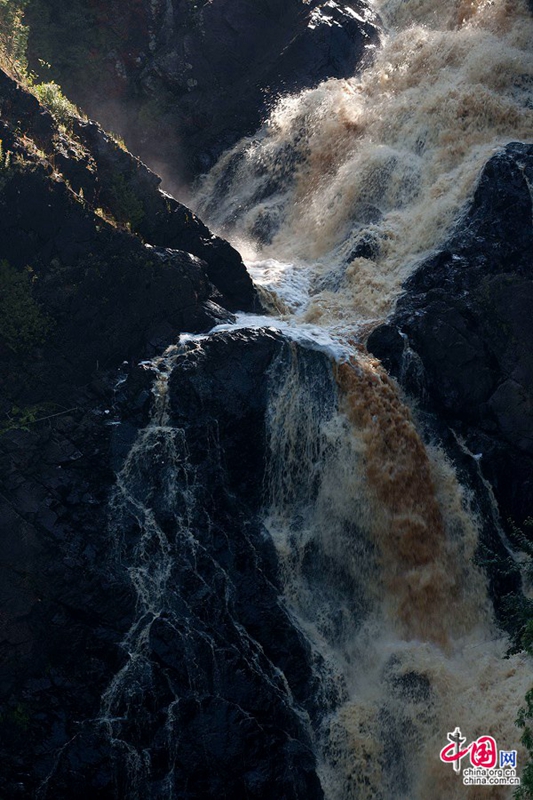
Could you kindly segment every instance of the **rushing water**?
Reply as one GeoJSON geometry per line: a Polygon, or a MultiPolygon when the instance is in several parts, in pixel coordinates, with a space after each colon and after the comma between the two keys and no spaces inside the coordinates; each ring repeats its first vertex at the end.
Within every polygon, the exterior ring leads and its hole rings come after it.
{"type": "Polygon", "coordinates": [[[333,373],[339,392],[338,406],[327,413],[314,403],[299,367],[280,377],[269,411],[270,473],[265,519],[281,558],[287,602],[346,690],[346,699],[316,731],[322,780],[328,800],[511,797],[510,787],[467,787],[437,755],[456,725],[471,739],[490,733],[504,749],[515,749],[520,735],[513,722],[533,675],[523,657],[504,658],[508,643],[494,625],[483,574],[472,564],[480,525],[444,453],[422,444],[411,415],[392,380],[353,342],[390,311],[406,277],[452,226],[472,192],[481,167],[495,150],[513,139],[532,140],[533,28],[530,11],[522,0],[380,0],[376,4],[388,31],[370,67],[358,78],[328,81],[315,89],[282,100],[260,131],[228,152],[198,187],[198,212],[245,252],[254,278],[280,319],[276,324],[296,336],[332,340],[333,373]]]}
{"type": "MultiPolygon", "coordinates": [[[[315,725],[314,736],[322,783],[328,800],[409,800],[511,797],[509,787],[465,787],[450,765],[438,760],[448,732],[459,726],[469,741],[490,734],[504,751],[518,748],[519,766],[525,758],[514,721],[533,674],[524,656],[504,657],[509,644],[494,622],[483,573],[472,563],[480,529],[467,488],[460,486],[452,466],[439,448],[423,443],[413,414],[396,385],[360,343],[363,333],[390,311],[404,281],[421,257],[442,240],[471,194],[481,167],[499,145],[532,135],[533,113],[527,92],[533,80],[533,34],[530,14],[523,0],[381,0],[376,4],[388,31],[368,70],[351,80],[330,80],[317,88],[281,101],[261,131],[226,154],[198,188],[197,205],[205,220],[239,245],[277,318],[239,317],[238,327],[275,326],[300,345],[325,351],[332,362],[328,397],[317,398],[308,369],[295,348],[293,362],[271,372],[267,420],[268,466],[264,497],[264,523],[276,546],[282,571],[285,603],[328,668],[320,678],[337,686],[339,699],[315,725]]],[[[147,639],[151,624],[167,605],[169,565],[181,546],[177,540],[170,546],[142,498],[148,452],[169,463],[161,491],[172,512],[182,507],[179,527],[183,548],[195,549],[187,540],[188,486],[193,479],[181,430],[166,424],[164,374],[156,386],[157,402],[152,425],[139,435],[119,477],[113,501],[116,531],[124,514],[138,518],[142,534],[133,550],[119,541],[120,557],[128,561],[139,612],[123,645],[131,658],[104,695],[100,718],[115,746],[128,750],[128,742],[117,733],[125,707],[136,709],[131,687],[151,681],[147,639]]],[[[137,751],[127,752],[141,792],[146,765],[137,751]]],[[[204,337],[183,337],[183,343],[201,347],[204,337]]],[[[168,773],[168,798],[173,796],[172,772],[168,773]]],[[[172,702],[168,710],[169,738],[172,730],[172,702]]]]}
{"type": "Polygon", "coordinates": [[[387,24],[387,35],[373,65],[357,78],[327,81],[317,88],[282,100],[261,131],[229,151],[199,187],[198,211],[227,236],[256,250],[260,259],[268,259],[262,281],[282,290],[282,299],[307,321],[350,324],[354,317],[377,318],[389,310],[403,282],[421,255],[440,241],[471,192],[480,168],[499,146],[513,139],[531,140],[533,125],[531,90],[533,78],[533,37],[531,15],[524,0],[381,0],[376,4],[387,24]],[[312,296],[302,308],[302,289],[312,296]]]}
{"type": "MultiPolygon", "coordinates": [[[[517,708],[532,679],[531,668],[518,656],[505,661],[506,641],[493,624],[483,577],[472,561],[479,531],[467,497],[442,452],[424,447],[395,386],[376,363],[361,356],[334,369],[340,392],[340,407],[327,415],[312,405],[298,371],[285,376],[272,405],[270,421],[271,461],[267,522],[284,566],[286,595],[302,625],[347,690],[347,700],[332,712],[317,733],[323,785],[330,800],[351,800],[357,798],[409,799],[478,797],[479,789],[468,789],[438,757],[447,733],[459,725],[472,739],[489,732],[506,749],[514,749],[519,738],[514,724],[517,708]],[[314,567],[311,573],[305,559],[312,547],[314,567]],[[351,597],[339,591],[339,583],[350,586],[351,597]]],[[[484,797],[510,797],[509,788],[482,789],[484,797]]]]}

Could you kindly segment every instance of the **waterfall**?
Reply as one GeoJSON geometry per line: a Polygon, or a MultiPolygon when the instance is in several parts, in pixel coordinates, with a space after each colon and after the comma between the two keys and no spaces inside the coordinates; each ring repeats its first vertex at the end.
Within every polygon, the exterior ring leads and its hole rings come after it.
{"type": "MultiPolygon", "coordinates": [[[[128,571],[136,600],[135,618],[121,646],[128,657],[103,696],[99,719],[113,748],[125,757],[129,797],[171,798],[179,785],[183,690],[154,660],[152,628],[162,624],[180,644],[191,695],[199,702],[220,671],[219,651],[226,635],[284,709],[284,724],[313,751],[326,800],[449,800],[480,797],[438,755],[457,726],[471,740],[491,735],[503,750],[518,750],[519,766],[526,759],[514,721],[533,674],[525,655],[504,658],[510,643],[495,623],[483,571],[474,562],[481,524],[469,487],[461,485],[448,454],[421,426],[416,408],[364,347],[364,335],[390,312],[409,273],[445,237],[472,193],[481,167],[493,151],[514,138],[527,139],[533,129],[533,112],[526,93],[533,77],[533,26],[524,0],[381,0],[375,4],[388,30],[361,77],[332,81],[280,101],[261,130],[226,153],[197,189],[197,210],[247,256],[252,274],[277,317],[239,316],[235,325],[221,325],[209,335],[182,337],[180,347],[159,362],[151,424],[140,434],[119,474],[110,512],[117,559],[128,571]],[[218,471],[198,475],[197,430],[187,432],[169,412],[166,379],[169,370],[184,398],[193,397],[199,411],[233,386],[241,356],[206,377],[203,392],[187,383],[210,348],[259,347],[262,336],[272,337],[281,353],[264,361],[265,405],[255,418],[258,441],[265,437],[264,474],[238,472],[248,493],[259,492],[256,539],[242,521],[217,531],[216,515],[230,514],[240,490],[229,478],[227,445],[213,415],[208,439],[218,471]],[[266,581],[295,630],[309,693],[297,694],[258,634],[255,639],[235,612],[235,579],[213,542],[238,536],[242,526],[255,554],[273,542],[280,584],[266,581]],[[184,564],[197,592],[225,606],[215,634],[184,589],[176,563],[184,564]],[[138,733],[156,688],[164,700],[158,732],[138,733]],[[155,767],[150,734],[158,740],[159,766],[155,767]]],[[[485,798],[509,798],[509,786],[482,788],[485,798]]],[[[308,797],[307,789],[293,795],[278,783],[271,798],[308,797]]],[[[239,394],[235,408],[246,407],[239,394]]]]}
{"type": "MultiPolygon", "coordinates": [[[[408,275],[451,229],[473,192],[481,167],[494,152],[513,139],[531,140],[533,113],[528,93],[533,77],[533,26],[526,2],[502,0],[457,0],[444,4],[429,0],[379,0],[375,5],[388,30],[369,67],[357,78],[327,81],[316,88],[280,100],[260,131],[230,149],[197,187],[197,210],[245,253],[254,279],[279,317],[274,323],[294,339],[326,331],[340,349],[331,356],[334,393],[322,391],[323,403],[295,352],[291,369],[277,376],[267,415],[269,454],[263,516],[280,558],[286,603],[328,668],[324,673],[344,698],[314,725],[321,780],[327,800],[460,798],[480,796],[477,787],[467,787],[438,755],[457,725],[472,739],[491,734],[507,750],[518,748],[520,764],[526,758],[514,723],[519,705],[533,678],[530,665],[522,655],[505,659],[508,641],[495,625],[483,573],[473,562],[481,525],[467,487],[461,486],[449,459],[438,444],[424,441],[415,417],[396,385],[360,343],[369,329],[390,312],[408,275]]],[[[482,787],[483,797],[508,798],[511,788],[482,787]]],[[[242,318],[241,325],[265,322],[242,318]]]]}
{"type": "MultiPolygon", "coordinates": [[[[323,656],[336,683],[344,687],[344,699],[316,728],[321,777],[327,800],[415,800],[423,800],[432,794],[449,800],[477,796],[478,789],[466,787],[438,756],[449,732],[459,725],[473,739],[490,734],[506,749],[515,749],[519,738],[514,723],[518,705],[532,679],[531,667],[522,655],[504,659],[508,644],[493,622],[482,572],[472,563],[478,536],[478,521],[445,453],[434,447],[424,447],[410,413],[391,380],[376,362],[360,355],[331,369],[339,390],[338,405],[318,405],[315,391],[297,365],[278,385],[269,414],[270,463],[266,523],[279,552],[285,583],[285,596],[304,630],[323,656]]],[[[509,797],[509,787],[484,788],[490,798],[509,797]]]]}
{"type": "MultiPolygon", "coordinates": [[[[518,708],[533,679],[527,656],[504,657],[510,642],[494,623],[484,575],[474,562],[480,525],[467,488],[460,486],[449,458],[437,445],[423,443],[414,413],[379,363],[356,344],[342,351],[314,339],[308,328],[279,333],[228,325],[207,335],[187,336],[152,365],[156,372],[150,425],[140,431],[118,475],[110,507],[110,538],[114,562],[127,572],[136,598],[135,616],[122,644],[126,659],[104,693],[98,718],[93,723],[111,752],[120,797],[172,800],[187,781],[182,752],[191,734],[187,722],[192,702],[206,720],[198,746],[210,746],[203,737],[212,721],[205,698],[220,697],[250,719],[258,711],[247,709],[243,683],[249,680],[283,708],[284,726],[314,749],[321,786],[327,800],[424,800],[432,793],[445,800],[480,796],[438,758],[448,733],[458,727],[472,740],[491,735],[505,751],[517,749],[519,765],[526,759],[514,723],[518,708]],[[239,355],[231,349],[241,340],[256,360],[261,336],[272,337],[278,348],[257,380],[265,384],[264,427],[265,451],[263,481],[258,487],[260,528],[254,533],[252,512],[245,523],[234,507],[242,477],[232,478],[234,456],[250,461],[242,442],[228,444],[227,421],[214,415],[217,389],[207,362],[208,356],[229,394],[234,379],[241,398],[239,355]],[[259,554],[266,535],[276,548],[283,612],[307,645],[292,644],[311,678],[302,696],[291,689],[291,675],[280,670],[260,630],[253,633],[238,598],[240,578],[224,548],[253,550],[253,582],[263,580],[268,567],[259,554]],[[227,651],[239,652],[238,688],[228,687],[227,651]],[[229,368],[219,358],[228,350],[229,368]],[[188,421],[193,407],[200,421],[188,421]]],[[[292,794],[282,782],[258,796],[310,797],[309,789],[292,794]]],[[[489,798],[509,798],[509,787],[483,788],[489,798]]],[[[237,422],[248,436],[248,424],[237,409],[237,422]]]]}

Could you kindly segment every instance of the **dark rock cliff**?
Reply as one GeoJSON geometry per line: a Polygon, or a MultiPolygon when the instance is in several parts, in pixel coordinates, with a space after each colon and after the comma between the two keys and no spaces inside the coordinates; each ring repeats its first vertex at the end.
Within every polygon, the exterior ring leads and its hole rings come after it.
{"type": "MultiPolygon", "coordinates": [[[[153,338],[171,337],[181,330],[203,330],[228,314],[222,309],[253,309],[256,303],[253,287],[239,255],[226,242],[212,235],[193,213],[157,188],[161,180],[116,144],[94,123],[73,118],[69,133],[59,128],[51,114],[5,74],[0,72],[2,162],[0,172],[1,183],[0,256],[14,273],[27,273],[29,300],[45,310],[47,334],[39,343],[42,357],[27,360],[30,373],[46,363],[46,372],[38,380],[50,383],[52,392],[57,398],[57,382],[84,384],[95,370],[109,367],[142,350],[153,338]]],[[[28,387],[32,375],[17,369],[22,342],[6,341],[6,325],[2,327],[5,369],[28,387]]],[[[40,396],[30,389],[34,403],[46,399],[44,385],[40,396]]],[[[19,399],[12,381],[10,392],[13,400],[19,399]]],[[[10,314],[7,304],[2,310],[6,318],[10,314]]]]}
{"type": "MultiPolygon", "coordinates": [[[[115,421],[120,398],[114,385],[128,374],[131,361],[157,353],[182,330],[201,331],[232,317],[229,309],[257,307],[254,290],[239,256],[227,243],[213,236],[189,210],[158,190],[158,178],[118,146],[94,123],[73,119],[69,130],[60,129],[51,114],[5,74],[0,72],[1,126],[0,205],[0,265],[3,294],[0,299],[1,405],[0,466],[0,551],[2,613],[0,623],[0,734],[3,766],[0,782],[0,795],[28,797],[46,789],[48,776],[56,796],[122,797],[124,776],[113,771],[108,744],[101,752],[97,734],[92,739],[85,723],[99,715],[102,694],[125,660],[119,644],[135,618],[136,597],[126,574],[109,562],[108,503],[116,472],[135,435],[135,418],[142,419],[151,392],[142,370],[133,371],[128,382],[128,424],[117,431],[115,421]],[[61,763],[62,747],[73,738],[76,742],[61,763]]],[[[264,788],[285,770],[287,786],[302,784],[286,796],[320,796],[304,727],[287,698],[276,723],[276,698],[267,694],[255,706],[272,721],[273,736],[251,748],[241,772],[260,771],[245,780],[264,788]],[[267,778],[261,772],[261,760],[270,765],[267,778]]],[[[286,652],[304,647],[279,607],[265,567],[265,602],[287,634],[286,652]]],[[[213,712],[220,725],[232,725],[230,707],[213,712]]],[[[165,661],[164,630],[154,646],[165,661]]],[[[262,546],[267,564],[274,557],[262,546]]],[[[242,751],[226,758],[242,761],[242,751]]],[[[247,606],[245,593],[236,602],[247,606]]]]}
{"type": "MultiPolygon", "coordinates": [[[[4,291],[0,301],[0,757],[0,797],[45,798],[187,798],[321,799],[310,728],[320,715],[313,669],[319,660],[281,601],[276,553],[258,518],[265,459],[264,428],[270,370],[287,356],[289,344],[273,331],[224,333],[184,344],[161,368],[168,380],[168,405],[158,420],[153,394],[154,368],[135,362],[156,356],[183,331],[203,332],[239,309],[257,308],[255,291],[237,252],[210,232],[190,210],[159,190],[159,179],[93,122],[73,118],[65,131],[32,96],[0,72],[0,276],[4,291]]],[[[377,26],[364,3],[278,2],[121,2],[35,0],[29,7],[34,57],[46,58],[72,96],[105,120],[124,123],[129,142],[153,160],[172,160],[175,172],[189,177],[211,164],[221,150],[255,127],[272,97],[282,90],[306,87],[329,75],[351,75],[366,46],[377,40],[377,26]]],[[[485,522],[484,543],[493,562],[488,574],[501,621],[509,623],[498,600],[519,590],[518,570],[508,564],[484,480],[493,488],[503,516],[521,523],[531,513],[533,449],[532,432],[531,282],[533,147],[514,143],[492,159],[483,171],[474,199],[444,246],[411,277],[390,321],[372,334],[368,345],[419,404],[418,413],[429,434],[445,444],[466,484],[473,486],[485,522]]],[[[324,369],[325,356],[308,352],[312,369],[324,369]]]]}
{"type": "MultiPolygon", "coordinates": [[[[268,368],[288,348],[283,338],[273,333],[220,335],[200,348],[186,346],[170,374],[170,430],[161,437],[148,425],[154,373],[133,364],[162,352],[182,331],[203,332],[235,311],[258,309],[255,291],[238,254],[185,207],[159,189],[160,179],[93,122],[74,116],[63,126],[31,95],[0,71],[0,270],[6,296],[0,300],[1,410],[0,559],[4,613],[0,621],[0,793],[12,797],[167,797],[171,782],[175,797],[322,798],[310,733],[316,693],[308,644],[280,602],[276,554],[258,519],[265,454],[264,429],[268,368]],[[166,559],[165,592],[147,596],[134,560],[139,547],[143,558],[166,559]],[[173,508],[163,490],[170,471],[179,488],[173,508]],[[115,501],[122,478],[129,491],[123,509],[115,501]],[[179,521],[182,512],[189,516],[186,531],[179,521]]],[[[315,84],[325,77],[352,74],[366,47],[377,40],[375,21],[364,3],[167,3],[38,2],[28,4],[34,58],[48,59],[72,98],[114,126],[116,114],[137,151],[189,177],[210,164],[225,147],[254,128],[272,99],[281,92],[315,84]]]]}
{"type": "MultiPolygon", "coordinates": [[[[114,435],[116,400],[111,375],[120,363],[159,353],[181,331],[204,331],[236,309],[252,310],[257,304],[252,284],[237,253],[227,243],[213,236],[191,211],[158,189],[159,179],[93,122],[73,118],[65,131],[37,100],[0,72],[1,131],[0,198],[0,258],[6,261],[1,278],[11,289],[2,309],[0,410],[4,421],[0,438],[3,595],[8,612],[2,619],[0,716],[6,743],[3,791],[12,796],[27,796],[45,779],[64,743],[76,733],[75,724],[97,714],[101,694],[123,657],[117,646],[131,621],[135,600],[129,582],[101,570],[107,558],[106,507],[119,457],[131,446],[133,432],[125,425],[114,435]],[[18,329],[27,331],[21,340],[7,321],[16,306],[18,329]]],[[[213,161],[222,149],[256,126],[270,100],[282,90],[310,85],[327,76],[351,74],[366,46],[377,40],[377,30],[365,4],[283,3],[106,3],[78,1],[69,4],[40,1],[27,4],[34,67],[41,68],[38,59],[50,60],[53,73],[80,104],[114,126],[116,112],[130,143],[157,163],[166,159],[189,176],[213,161]]],[[[141,388],[131,399],[130,417],[146,404],[150,389],[136,372],[141,388]]],[[[62,778],[61,769],[57,792],[79,793],[79,779],[62,778]]],[[[312,796],[317,779],[304,779],[299,796],[312,796]]],[[[286,759],[274,748],[280,771],[289,767],[289,748],[286,759]]],[[[89,761],[89,746],[73,760],[89,761]]],[[[301,727],[292,721],[294,738],[301,727]]],[[[89,797],[99,789],[93,781],[89,797]]]]}
{"type": "Polygon", "coordinates": [[[78,0],[67,8],[57,0],[31,0],[27,14],[31,32],[30,51],[32,68],[42,75],[42,58],[53,66],[50,73],[76,102],[106,125],[117,128],[126,138],[129,146],[149,163],[165,168],[175,181],[180,175],[187,179],[213,165],[219,154],[243,136],[256,130],[268,106],[279,94],[311,87],[327,77],[351,77],[369,46],[378,43],[377,19],[365,0],[352,0],[342,3],[319,0],[200,0],[194,3],[189,0],[149,0],[102,2],[98,0],[78,0]]]}

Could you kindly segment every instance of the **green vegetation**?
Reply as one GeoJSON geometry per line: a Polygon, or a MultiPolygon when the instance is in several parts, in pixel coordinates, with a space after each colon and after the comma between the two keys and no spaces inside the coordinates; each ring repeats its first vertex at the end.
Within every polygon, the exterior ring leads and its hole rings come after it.
{"type": "Polygon", "coordinates": [[[97,4],[89,4],[84,0],[71,0],[67,2],[44,0],[28,0],[26,8],[26,23],[31,30],[32,52],[39,54],[39,61],[31,65],[37,74],[39,81],[48,81],[51,77],[61,85],[67,87],[67,94],[69,85],[83,85],[84,81],[98,80],[101,75],[94,57],[94,50],[110,52],[117,48],[120,41],[120,34],[113,25],[101,26],[97,24],[98,13],[97,4]]]}
{"type": "MultiPolygon", "coordinates": [[[[53,115],[59,126],[69,137],[74,146],[79,145],[72,132],[74,118],[85,118],[79,109],[65,96],[60,85],[54,80],[37,81],[37,76],[29,71],[26,53],[31,20],[39,21],[37,28],[41,35],[50,30],[50,44],[58,49],[44,47],[44,53],[54,65],[54,70],[64,59],[64,47],[70,54],[74,46],[79,56],[75,63],[86,66],[92,38],[87,37],[59,44],[53,33],[68,30],[82,31],[95,26],[93,12],[87,10],[81,0],[75,0],[62,14],[61,26],[55,23],[48,5],[37,0],[0,0],[0,66],[24,85],[53,115]],[[66,25],[65,14],[69,19],[66,25]]],[[[124,175],[117,174],[110,183],[106,193],[107,197],[94,212],[110,224],[135,232],[144,217],[144,205],[124,175]]],[[[31,305],[27,302],[24,314],[26,322],[16,342],[13,328],[7,319],[0,321],[0,334],[11,348],[19,352],[31,341],[37,340],[44,328],[38,324],[36,314],[30,313],[31,305]]],[[[5,152],[0,141],[0,190],[4,187],[14,168],[32,166],[32,161],[21,162],[22,156],[5,152]]],[[[54,154],[38,152],[34,142],[26,137],[23,144],[41,160],[48,160],[55,170],[54,154]]],[[[47,60],[39,59],[39,66],[35,66],[41,78],[50,73],[51,67],[47,60]]],[[[127,150],[124,140],[120,136],[110,133],[110,137],[122,150],[127,150]]],[[[72,68],[72,59],[69,55],[67,67],[72,68]]],[[[9,301],[4,298],[2,307],[9,301]]],[[[10,281],[11,291],[15,285],[10,281]]],[[[17,291],[22,291],[19,284],[17,291]]]]}
{"type": "Polygon", "coordinates": [[[31,85],[31,90],[41,103],[49,109],[59,123],[64,125],[67,129],[70,125],[73,117],[81,117],[82,115],[77,107],[63,95],[61,88],[57,83],[53,82],[31,85]]]}
{"type": "Polygon", "coordinates": [[[11,151],[4,152],[3,142],[0,138],[0,172],[5,174],[9,172],[11,165],[11,151]]]}
{"type": "MultiPolygon", "coordinates": [[[[27,51],[29,28],[25,21],[25,15],[30,5],[31,0],[0,0],[0,66],[8,73],[25,85],[54,115],[58,122],[68,127],[73,116],[81,116],[79,110],[64,95],[59,85],[54,82],[35,83],[35,75],[31,74],[28,69],[27,51]]],[[[42,69],[49,69],[50,65],[41,60],[42,69]]]]}
{"type": "Polygon", "coordinates": [[[108,135],[117,146],[124,151],[128,153],[128,148],[123,137],[116,133],[111,131],[107,131],[108,135]]]}
{"type": "Polygon", "coordinates": [[[8,710],[0,716],[0,724],[4,724],[14,726],[17,732],[27,732],[30,725],[31,717],[28,704],[20,702],[16,707],[8,710]]]}
{"type": "Polygon", "coordinates": [[[13,405],[9,413],[5,422],[0,423],[0,435],[12,430],[30,430],[30,425],[35,423],[45,410],[44,406],[37,405],[27,406],[23,408],[13,405]]]}
{"type": "Polygon", "coordinates": [[[115,228],[119,228],[120,226],[117,220],[109,211],[102,207],[97,207],[93,210],[95,215],[99,217],[107,223],[115,228]]]}
{"type": "Polygon", "coordinates": [[[65,409],[53,403],[48,402],[35,405],[29,405],[22,407],[15,405],[12,406],[10,411],[6,413],[6,420],[0,423],[0,436],[12,430],[22,430],[27,431],[31,430],[31,426],[60,417],[78,410],[76,407],[65,409]],[[57,412],[57,408],[63,409],[57,412]]]}
{"type": "Polygon", "coordinates": [[[33,298],[32,283],[32,272],[28,268],[23,272],[17,271],[5,261],[0,261],[0,285],[1,289],[0,300],[0,340],[10,349],[14,352],[20,354],[26,353],[35,346],[44,342],[52,327],[52,321],[41,309],[33,298]]]}
{"type": "Polygon", "coordinates": [[[26,54],[28,38],[28,28],[24,23],[24,12],[29,0],[0,0],[0,66],[7,72],[23,82],[27,77],[28,67],[26,54]]]}
{"type": "Polygon", "coordinates": [[[112,200],[111,207],[111,211],[118,222],[127,227],[132,231],[135,231],[144,218],[144,206],[141,200],[137,196],[134,190],[127,182],[122,174],[116,174],[113,179],[110,192],[112,200]]]}

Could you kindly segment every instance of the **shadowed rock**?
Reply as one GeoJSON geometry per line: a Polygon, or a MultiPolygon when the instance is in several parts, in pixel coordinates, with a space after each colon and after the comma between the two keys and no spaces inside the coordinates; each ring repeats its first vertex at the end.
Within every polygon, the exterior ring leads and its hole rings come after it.
{"type": "Polygon", "coordinates": [[[165,164],[166,174],[187,179],[210,168],[221,153],[242,137],[257,129],[268,107],[277,96],[317,85],[322,79],[352,77],[366,52],[378,42],[377,18],[365,0],[340,3],[329,0],[200,0],[196,4],[185,0],[128,2],[121,0],[112,5],[84,0],[68,11],[59,0],[40,0],[29,8],[31,67],[40,72],[39,58],[47,61],[69,96],[106,125],[117,128],[126,136],[129,146],[150,163],[165,164]]]}

